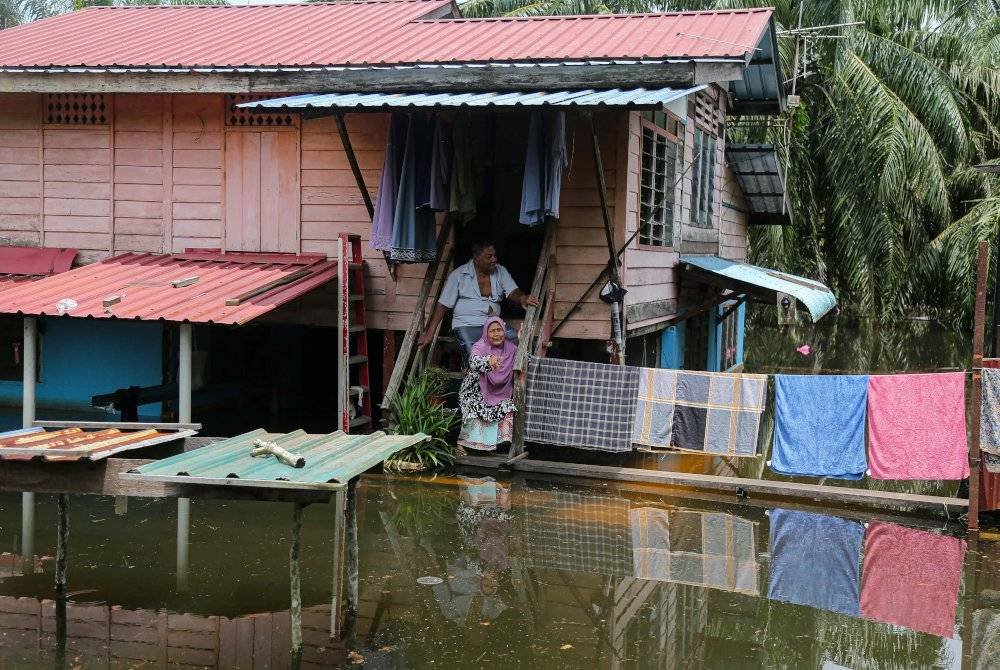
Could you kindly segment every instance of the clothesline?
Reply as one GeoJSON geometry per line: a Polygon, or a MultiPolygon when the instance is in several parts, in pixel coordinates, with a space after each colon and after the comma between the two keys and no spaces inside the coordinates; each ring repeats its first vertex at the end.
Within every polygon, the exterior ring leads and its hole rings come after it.
{"type": "Polygon", "coordinates": [[[970,374],[974,371],[984,369],[977,367],[969,369],[955,367],[945,368],[937,368],[921,370],[888,371],[874,372],[867,372],[849,369],[843,369],[823,368],[819,370],[815,370],[805,367],[783,366],[774,368],[774,372],[766,373],[759,373],[771,376],[785,372],[810,372],[818,376],[826,374],[841,374],[856,375],[860,374],[875,375],[895,375],[918,374],[953,373],[959,373],[970,374]]]}

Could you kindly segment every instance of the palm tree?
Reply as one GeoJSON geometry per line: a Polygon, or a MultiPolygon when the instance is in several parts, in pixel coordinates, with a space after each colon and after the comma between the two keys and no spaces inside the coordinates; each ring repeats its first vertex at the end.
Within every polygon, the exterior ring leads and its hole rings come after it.
{"type": "Polygon", "coordinates": [[[762,227],[751,231],[751,254],[755,261],[826,280],[853,312],[886,318],[917,310],[965,320],[970,313],[976,242],[997,235],[1000,222],[1000,177],[981,174],[971,167],[1000,154],[1000,0],[650,0],[469,0],[460,6],[467,16],[506,16],[775,6],[785,79],[794,79],[801,101],[778,128],[764,120],[744,119],[728,132],[730,139],[774,142],[788,158],[789,190],[798,225],[791,228],[762,227]],[[794,36],[801,17],[801,26],[855,24],[802,37],[794,36]],[[793,63],[798,40],[798,67],[793,63]]]}

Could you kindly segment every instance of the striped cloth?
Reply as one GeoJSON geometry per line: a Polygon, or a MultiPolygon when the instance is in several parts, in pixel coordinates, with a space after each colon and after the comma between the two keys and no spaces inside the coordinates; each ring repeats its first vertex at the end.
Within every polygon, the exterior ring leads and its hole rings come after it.
{"type": "Polygon", "coordinates": [[[531,357],[529,361],[526,391],[526,442],[557,445],[609,452],[626,452],[632,450],[632,436],[639,382],[639,368],[560,359],[531,357]]]}
{"type": "Polygon", "coordinates": [[[984,368],[982,372],[982,397],[980,437],[980,447],[982,452],[995,456],[1000,456],[1000,369],[984,368]]]}
{"type": "Polygon", "coordinates": [[[671,444],[677,384],[677,374],[675,370],[666,369],[640,368],[638,393],[636,405],[636,414],[632,439],[635,444],[656,448],[669,448],[671,444]]]}
{"type": "Polygon", "coordinates": [[[672,433],[672,446],[679,449],[722,455],[751,457],[757,455],[757,442],[761,416],[765,408],[767,375],[677,371],[675,404],[672,433]]]}

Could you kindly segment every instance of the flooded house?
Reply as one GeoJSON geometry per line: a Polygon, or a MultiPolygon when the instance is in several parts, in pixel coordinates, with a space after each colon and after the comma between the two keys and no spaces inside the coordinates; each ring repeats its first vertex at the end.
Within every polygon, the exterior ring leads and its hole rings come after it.
{"type": "Polygon", "coordinates": [[[73,410],[108,405],[128,415],[203,421],[209,434],[234,433],[252,426],[367,429],[374,406],[398,388],[445,274],[469,258],[471,241],[489,237],[518,285],[542,300],[521,325],[524,347],[569,358],[693,369],[730,370],[743,363],[745,301],[761,301],[818,318],[835,304],[823,285],[746,264],[748,226],[791,223],[783,177],[773,147],[727,143],[727,124],[733,117],[779,115],[786,107],[771,9],[679,13],[471,20],[448,0],[373,0],[279,6],[94,7],[0,32],[0,240],[18,255],[74,253],[74,268],[1,285],[0,396],[18,405],[24,377],[40,406],[73,410]],[[391,128],[408,119],[446,126],[473,179],[463,205],[435,213],[435,239],[423,254],[396,260],[369,244],[391,128]],[[531,226],[518,222],[530,154],[555,146],[557,122],[564,159],[554,184],[540,186],[556,207],[531,226]],[[604,302],[600,290],[610,280],[628,292],[604,302]]]}

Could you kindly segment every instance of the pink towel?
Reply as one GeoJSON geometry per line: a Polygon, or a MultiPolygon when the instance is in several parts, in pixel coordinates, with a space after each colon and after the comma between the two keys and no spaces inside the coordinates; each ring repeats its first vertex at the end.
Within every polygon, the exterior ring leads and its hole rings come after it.
{"type": "Polygon", "coordinates": [[[955,480],[967,478],[969,474],[965,409],[965,373],[870,376],[868,402],[869,470],[874,479],[906,480],[955,480]]]}
{"type": "Polygon", "coordinates": [[[966,544],[963,540],[882,522],[871,522],[867,532],[862,574],[861,613],[864,618],[891,623],[917,631],[948,638],[954,637],[957,602],[966,544]]]}

